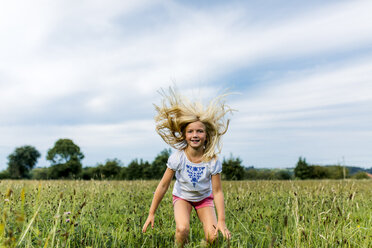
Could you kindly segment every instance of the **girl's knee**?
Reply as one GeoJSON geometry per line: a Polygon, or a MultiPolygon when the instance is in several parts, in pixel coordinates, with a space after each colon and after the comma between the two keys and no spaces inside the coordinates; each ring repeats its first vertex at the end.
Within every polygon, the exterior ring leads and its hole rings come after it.
{"type": "Polygon", "coordinates": [[[188,236],[189,232],[189,226],[183,225],[178,225],[176,228],[176,233],[177,233],[183,236],[188,236]]]}

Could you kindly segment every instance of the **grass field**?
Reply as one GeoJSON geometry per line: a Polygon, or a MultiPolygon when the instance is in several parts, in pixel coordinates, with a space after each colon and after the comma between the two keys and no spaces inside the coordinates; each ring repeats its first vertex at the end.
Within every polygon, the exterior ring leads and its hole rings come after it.
{"type": "MultiPolygon", "coordinates": [[[[140,232],[146,217],[158,181],[9,181],[5,180],[0,182],[1,202],[0,247],[173,247],[175,227],[171,198],[171,189],[167,193],[158,209],[154,231],[150,229],[145,235],[140,232]]],[[[230,243],[219,237],[218,247],[372,247],[372,180],[347,180],[345,181],[257,181],[223,182],[226,206],[226,222],[233,236],[230,243]]],[[[186,247],[204,247],[202,227],[194,212],[191,219],[190,241],[186,247]]]]}

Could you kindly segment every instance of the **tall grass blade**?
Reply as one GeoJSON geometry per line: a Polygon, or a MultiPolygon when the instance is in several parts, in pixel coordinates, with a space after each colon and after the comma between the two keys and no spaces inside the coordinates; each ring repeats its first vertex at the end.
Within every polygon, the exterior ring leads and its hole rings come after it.
{"type": "Polygon", "coordinates": [[[40,209],[41,205],[40,204],[37,210],[34,214],[32,220],[31,218],[30,222],[24,232],[20,240],[17,245],[18,247],[22,242],[23,240],[31,226],[38,213],[40,209]]]}

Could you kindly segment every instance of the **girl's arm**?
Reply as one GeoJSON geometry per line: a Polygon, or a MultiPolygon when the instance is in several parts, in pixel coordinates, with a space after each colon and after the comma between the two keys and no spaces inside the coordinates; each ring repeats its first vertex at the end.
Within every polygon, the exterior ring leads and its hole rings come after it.
{"type": "Polygon", "coordinates": [[[229,231],[226,226],[225,219],[225,218],[224,195],[223,195],[221,183],[221,178],[220,174],[215,174],[217,175],[212,175],[212,187],[214,199],[218,216],[218,220],[217,224],[216,233],[215,233],[217,236],[218,229],[223,234],[224,238],[230,239],[231,235],[229,231]]]}
{"type": "Polygon", "coordinates": [[[152,229],[154,225],[154,221],[155,213],[160,203],[164,196],[167,191],[171,181],[175,173],[174,171],[168,168],[167,168],[161,180],[158,185],[154,194],[148,217],[143,227],[142,232],[146,232],[148,226],[151,222],[151,224],[152,229]]]}

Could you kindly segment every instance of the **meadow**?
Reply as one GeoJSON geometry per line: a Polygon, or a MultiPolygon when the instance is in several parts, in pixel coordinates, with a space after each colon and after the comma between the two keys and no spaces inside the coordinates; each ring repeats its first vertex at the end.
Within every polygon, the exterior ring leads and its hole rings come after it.
{"type": "MultiPolygon", "coordinates": [[[[154,229],[142,235],[141,231],[158,181],[22,181],[2,180],[0,184],[1,199],[0,204],[1,217],[0,228],[0,247],[174,247],[174,238],[175,226],[171,198],[171,189],[167,192],[157,212],[154,229]]],[[[229,242],[219,237],[217,247],[372,247],[372,180],[315,180],[313,181],[223,181],[226,206],[226,221],[233,237],[229,242]]],[[[202,226],[194,211],[191,218],[191,227],[188,247],[204,247],[202,226]]]]}

